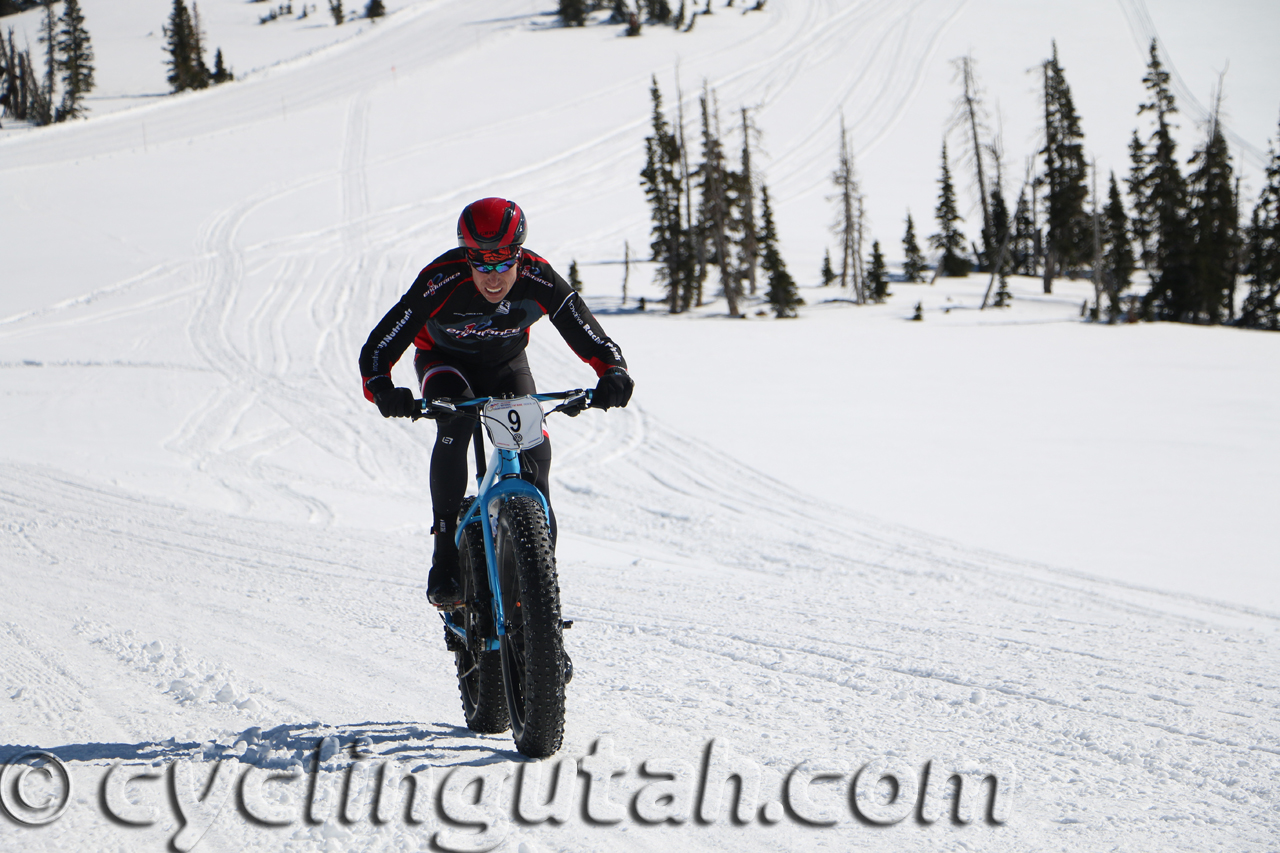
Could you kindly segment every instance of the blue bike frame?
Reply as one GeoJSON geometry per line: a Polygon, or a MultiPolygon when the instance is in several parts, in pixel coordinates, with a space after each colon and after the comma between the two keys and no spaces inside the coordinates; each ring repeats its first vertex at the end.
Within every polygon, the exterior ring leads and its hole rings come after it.
{"type": "MultiPolygon", "coordinates": [[[[522,479],[518,451],[495,448],[486,469],[477,475],[478,495],[458,525],[454,541],[461,547],[463,533],[467,526],[478,521],[481,527],[495,627],[498,636],[506,635],[506,622],[497,559],[493,522],[496,515],[495,503],[506,497],[524,495],[536,498],[549,525],[550,511],[547,499],[534,485],[522,479]]],[[[455,620],[453,612],[441,614],[447,629],[467,643],[466,629],[455,620]]],[[[455,407],[481,407],[491,399],[485,396],[458,402],[455,407]]],[[[566,399],[563,394],[552,395],[530,394],[538,402],[566,399]]],[[[499,649],[498,637],[486,639],[484,649],[491,651],[499,649]]],[[[482,431],[476,430],[474,440],[478,443],[482,441],[482,431]]],[[[477,462],[481,459],[481,448],[477,445],[477,462]]]]}

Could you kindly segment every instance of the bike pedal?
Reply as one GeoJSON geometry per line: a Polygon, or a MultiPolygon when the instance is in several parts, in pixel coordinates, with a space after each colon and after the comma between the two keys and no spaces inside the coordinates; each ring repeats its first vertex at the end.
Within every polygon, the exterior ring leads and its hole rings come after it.
{"type": "Polygon", "coordinates": [[[562,630],[567,630],[572,628],[575,620],[562,620],[562,630]]]}

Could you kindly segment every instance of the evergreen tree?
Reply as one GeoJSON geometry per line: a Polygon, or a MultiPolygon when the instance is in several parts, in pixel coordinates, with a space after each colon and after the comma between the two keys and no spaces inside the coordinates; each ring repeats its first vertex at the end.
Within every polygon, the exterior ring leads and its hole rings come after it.
{"type": "Polygon", "coordinates": [[[697,170],[701,195],[699,218],[702,232],[709,241],[712,252],[712,262],[719,266],[722,291],[726,299],[730,316],[740,317],[738,302],[738,279],[730,249],[730,233],[729,185],[735,180],[724,165],[723,147],[720,141],[718,115],[713,105],[713,94],[705,88],[700,100],[702,119],[703,161],[697,170]]]}
{"type": "Polygon", "coordinates": [[[1280,148],[1273,148],[1266,172],[1266,183],[1252,214],[1244,263],[1244,271],[1248,278],[1250,290],[1245,299],[1237,323],[1245,327],[1280,331],[1280,148]]]}
{"type": "Polygon", "coordinates": [[[888,271],[878,241],[873,241],[872,252],[867,273],[867,284],[870,297],[877,303],[882,303],[888,294],[888,271]]]}
{"type": "Polygon", "coordinates": [[[1227,143],[1222,135],[1216,107],[1205,146],[1196,152],[1191,162],[1199,165],[1190,177],[1190,195],[1189,228],[1192,240],[1190,255],[1192,290],[1191,321],[1215,324],[1232,321],[1239,251],[1239,218],[1227,143]]]}
{"type": "Polygon", "coordinates": [[[366,19],[374,19],[385,16],[386,11],[383,0],[369,0],[366,6],[365,15],[366,19]]]}
{"type": "Polygon", "coordinates": [[[61,26],[57,40],[58,57],[57,66],[62,73],[63,93],[62,103],[58,106],[56,121],[82,116],[85,110],[81,102],[94,86],[93,52],[90,38],[78,0],[65,0],[63,15],[60,20],[61,26]]]}
{"type": "Polygon", "coordinates": [[[671,22],[672,14],[668,0],[643,0],[647,13],[647,21],[650,23],[663,24],[667,24],[671,22]]]}
{"type": "Polygon", "coordinates": [[[824,261],[821,271],[821,275],[824,287],[831,285],[838,277],[831,265],[829,249],[824,252],[824,261]]]}
{"type": "Polygon", "coordinates": [[[343,7],[342,0],[329,0],[329,10],[335,22],[335,25],[340,25],[344,22],[345,18],[343,7]]]}
{"type": "Polygon", "coordinates": [[[1013,273],[1032,276],[1036,274],[1037,245],[1033,203],[1029,202],[1025,187],[1020,195],[1014,218],[1014,234],[1010,251],[1010,268],[1013,273]]]}
{"type": "Polygon", "coordinates": [[[651,87],[653,135],[646,138],[646,164],[641,173],[642,184],[651,207],[652,231],[652,259],[659,264],[658,277],[666,285],[668,309],[671,313],[678,313],[689,308],[694,295],[695,279],[694,253],[690,236],[682,221],[681,202],[683,177],[681,173],[682,151],[676,136],[671,130],[663,112],[661,94],[654,76],[651,87]]]}
{"type": "Polygon", "coordinates": [[[955,194],[948,163],[946,144],[944,140],[942,151],[942,157],[939,201],[935,214],[940,228],[939,233],[930,236],[929,241],[931,247],[943,253],[939,265],[940,274],[947,276],[968,276],[971,267],[970,263],[964,256],[965,238],[955,224],[963,221],[958,212],[955,194]]]}
{"type": "Polygon", "coordinates": [[[559,0],[559,16],[564,26],[584,26],[586,21],[586,0],[559,0]]]}
{"type": "Polygon", "coordinates": [[[166,48],[170,58],[167,64],[170,72],[167,78],[175,93],[191,89],[205,88],[209,83],[211,76],[204,64],[197,27],[183,0],[174,0],[168,24],[164,30],[168,40],[166,48]]]}
{"type": "Polygon", "coordinates": [[[1134,207],[1134,212],[1130,221],[1132,234],[1139,247],[1139,258],[1145,269],[1151,269],[1154,262],[1154,253],[1149,247],[1153,230],[1153,226],[1150,220],[1151,210],[1144,202],[1146,194],[1145,187],[1148,165],[1144,146],[1135,128],[1129,147],[1131,165],[1129,175],[1126,179],[1126,185],[1134,207]]]}
{"type": "Polygon", "coordinates": [[[1059,271],[1079,266],[1092,256],[1092,235],[1090,221],[1084,210],[1084,203],[1088,196],[1087,170],[1082,143],[1083,136],[1064,74],[1058,60],[1055,42],[1052,57],[1043,64],[1046,144],[1043,150],[1046,168],[1044,178],[1047,188],[1047,248],[1044,275],[1044,293],[1051,293],[1053,279],[1059,271]]]}
{"type": "Polygon", "coordinates": [[[38,41],[45,46],[45,81],[41,97],[36,105],[36,124],[47,125],[54,120],[53,106],[55,90],[55,78],[57,66],[57,54],[56,17],[53,10],[53,0],[42,0],[43,16],[38,41]]]}
{"type": "Polygon", "coordinates": [[[197,3],[193,1],[191,8],[191,32],[193,64],[192,70],[193,88],[203,89],[210,85],[212,81],[212,75],[205,61],[205,33],[202,26],[197,3]]]}
{"type": "Polygon", "coordinates": [[[1130,287],[1135,264],[1129,233],[1129,222],[1114,173],[1111,173],[1108,202],[1103,213],[1102,234],[1102,270],[1105,284],[1110,300],[1110,317],[1113,322],[1121,313],[1120,300],[1125,291],[1130,287]]]}
{"type": "Polygon", "coordinates": [[[214,84],[219,84],[234,80],[234,75],[231,70],[225,66],[223,56],[220,48],[218,48],[215,55],[215,67],[211,79],[214,84]]]}
{"type": "MultiPolygon", "coordinates": [[[[1001,248],[1004,244],[1010,228],[1009,213],[1006,206],[1000,186],[998,185],[993,188],[991,195],[990,230],[992,243],[984,250],[987,258],[988,271],[996,262],[1001,248]]],[[[1007,250],[999,272],[1006,273],[1012,269],[1011,254],[1007,250]]]]}
{"type": "Polygon", "coordinates": [[[1187,318],[1195,311],[1189,249],[1190,235],[1187,219],[1187,189],[1177,161],[1170,117],[1177,111],[1169,85],[1169,76],[1159,59],[1157,42],[1152,40],[1148,72],[1143,80],[1151,99],[1139,107],[1139,115],[1149,112],[1155,115],[1156,126],[1143,155],[1145,166],[1134,200],[1135,218],[1144,222],[1149,234],[1147,269],[1153,277],[1152,285],[1143,301],[1144,311],[1149,318],[1172,320],[1187,318]]]}
{"type": "Polygon", "coordinates": [[[803,298],[799,297],[795,282],[787,271],[777,245],[777,236],[768,193],[767,186],[762,185],[761,190],[762,212],[762,232],[757,240],[761,250],[761,268],[767,275],[768,284],[767,299],[777,318],[796,317],[796,307],[804,304],[803,298]]]}
{"type": "Polygon", "coordinates": [[[918,245],[912,218],[908,211],[906,222],[906,229],[903,239],[903,245],[905,256],[903,268],[904,280],[908,282],[919,282],[923,280],[923,275],[927,268],[927,263],[918,245]]]}
{"type": "Polygon", "coordinates": [[[580,278],[579,271],[576,259],[571,261],[568,273],[568,283],[575,292],[582,293],[582,282],[580,278]]]}

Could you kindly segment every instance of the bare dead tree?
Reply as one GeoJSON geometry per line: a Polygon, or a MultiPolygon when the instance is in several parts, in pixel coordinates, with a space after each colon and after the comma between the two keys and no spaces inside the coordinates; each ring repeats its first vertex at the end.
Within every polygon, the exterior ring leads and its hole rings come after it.
{"type": "Polygon", "coordinates": [[[952,128],[963,127],[966,131],[965,159],[973,161],[983,218],[983,253],[990,254],[994,241],[983,161],[984,146],[981,141],[980,130],[986,132],[986,115],[974,74],[972,57],[967,55],[954,61],[957,76],[963,84],[963,94],[957,99],[955,112],[952,119],[952,128]]]}
{"type": "Polygon", "coordinates": [[[840,138],[837,167],[831,178],[838,192],[832,197],[837,203],[837,218],[832,230],[841,243],[840,279],[842,288],[852,286],[856,304],[866,304],[858,242],[859,227],[858,215],[860,192],[857,180],[853,153],[842,113],[840,123],[840,138]]]}
{"type": "Polygon", "coordinates": [[[743,228],[742,251],[744,266],[744,272],[748,282],[750,294],[754,296],[757,291],[757,258],[758,252],[754,206],[754,183],[750,158],[752,125],[749,120],[747,108],[743,107],[741,111],[743,135],[742,170],[741,180],[743,228]]]}

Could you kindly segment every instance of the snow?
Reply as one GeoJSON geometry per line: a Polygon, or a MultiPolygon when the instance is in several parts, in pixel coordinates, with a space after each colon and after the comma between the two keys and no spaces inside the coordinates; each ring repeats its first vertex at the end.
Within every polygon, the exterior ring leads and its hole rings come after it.
{"type": "MultiPolygon", "coordinates": [[[[240,79],[205,92],[165,98],[160,29],[168,4],[82,1],[99,60],[91,119],[53,128],[0,130],[0,523],[0,762],[32,747],[57,754],[74,782],[66,814],[40,830],[0,816],[0,849],[504,850],[1275,849],[1280,762],[1275,535],[1280,336],[1229,329],[1080,323],[1088,282],[1012,280],[1013,307],[977,311],[986,277],[894,286],[886,305],[855,308],[837,288],[807,287],[800,320],[727,319],[720,301],[682,318],[635,310],[635,296],[657,297],[650,264],[636,264],[621,306],[623,241],[643,255],[649,225],[638,182],[652,73],[673,108],[677,67],[690,121],[704,77],[716,88],[727,128],[739,104],[758,107],[763,163],[791,272],[812,284],[826,243],[838,109],[851,127],[874,232],[892,259],[906,208],[929,234],[940,139],[955,93],[947,62],[969,50],[1002,116],[1010,182],[1035,147],[1035,67],[1055,38],[1099,167],[1123,172],[1152,27],[1186,88],[1203,103],[1227,59],[1228,127],[1265,157],[1280,100],[1272,4],[1020,3],[942,0],[895,4],[771,0],[763,13],[717,8],[687,35],[654,29],[627,40],[613,26],[561,31],[542,0],[390,2],[388,18],[333,27],[327,15],[257,25],[266,4],[205,0],[200,15],[240,79]],[[520,761],[507,737],[465,731],[450,657],[426,602],[428,425],[383,421],[359,395],[355,356],[368,331],[424,263],[449,244],[460,205],[489,193],[517,198],[531,217],[530,245],[564,269],[579,260],[588,299],[626,354],[639,384],[628,409],[553,420],[561,586],[575,666],[564,749],[543,764],[520,761]],[[925,764],[993,770],[1014,789],[1003,824],[938,819],[925,764]],[[724,766],[760,769],[760,797],[745,827],[709,810],[700,783],[724,766]],[[559,771],[561,757],[582,762],[563,822],[530,822],[522,788],[559,771]],[[919,810],[884,828],[854,818],[896,816],[867,780],[893,769],[924,798],[919,810]],[[394,809],[394,773],[413,774],[432,801],[394,809]]],[[[537,327],[530,352],[542,388],[577,387],[592,377],[548,327],[537,327]]],[[[21,785],[33,803],[58,790],[54,777],[32,772],[21,785]]],[[[1183,152],[1190,154],[1198,111],[1184,100],[1183,152]]],[[[1245,199],[1257,189],[1260,165],[1244,150],[1245,199]]],[[[36,12],[3,21],[33,35],[36,12]]]]}

